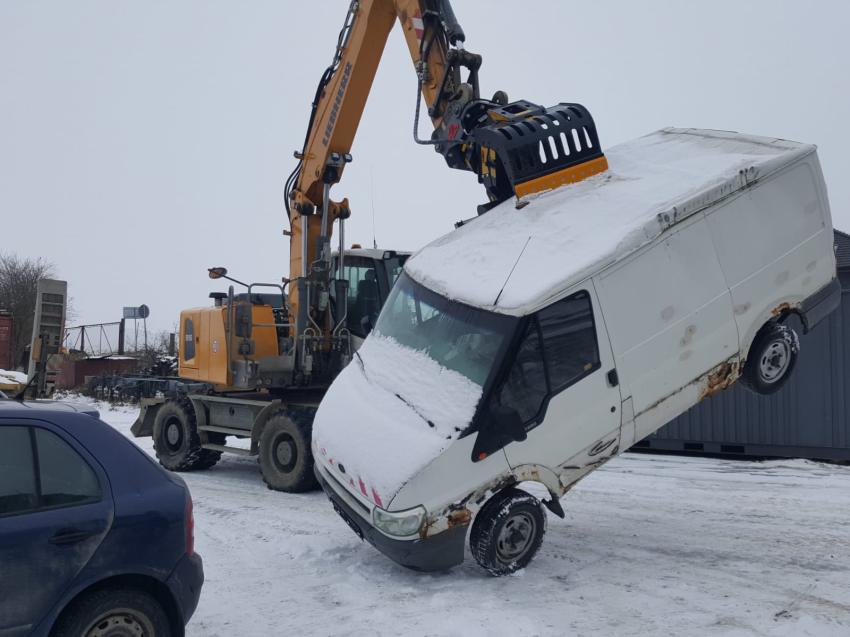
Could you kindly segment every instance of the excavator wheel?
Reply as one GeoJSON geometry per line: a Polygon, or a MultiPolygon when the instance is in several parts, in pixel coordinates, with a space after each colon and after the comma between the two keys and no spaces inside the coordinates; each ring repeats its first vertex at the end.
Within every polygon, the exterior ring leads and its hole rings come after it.
{"type": "Polygon", "coordinates": [[[156,455],[161,465],[167,469],[174,471],[189,471],[209,468],[216,464],[221,456],[221,452],[202,448],[200,435],[197,430],[194,409],[189,401],[169,400],[157,412],[153,426],[153,438],[156,455]]]}
{"type": "Polygon", "coordinates": [[[288,492],[302,492],[319,488],[313,472],[313,459],[311,447],[311,437],[312,421],[296,414],[282,411],[271,416],[265,425],[259,439],[259,456],[258,460],[263,478],[269,489],[288,492]]]}

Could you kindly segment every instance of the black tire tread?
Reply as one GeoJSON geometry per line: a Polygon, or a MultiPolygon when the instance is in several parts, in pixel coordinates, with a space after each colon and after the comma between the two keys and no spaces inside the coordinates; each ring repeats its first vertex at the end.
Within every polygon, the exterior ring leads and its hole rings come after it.
{"type": "Polygon", "coordinates": [[[154,424],[154,430],[153,435],[157,458],[160,464],[167,469],[178,472],[208,469],[215,465],[220,460],[222,452],[201,447],[202,441],[196,426],[196,420],[194,412],[194,408],[188,399],[169,400],[161,407],[154,424]],[[189,448],[183,457],[173,462],[162,456],[156,447],[156,443],[159,437],[159,418],[165,409],[177,411],[187,422],[189,438],[189,448]]]}
{"type": "Polygon", "coordinates": [[[471,529],[469,542],[471,553],[480,566],[493,576],[503,576],[524,568],[533,559],[540,547],[546,528],[546,514],[540,501],[529,493],[516,488],[508,488],[491,498],[478,513],[471,529]],[[539,534],[534,547],[519,560],[508,566],[497,563],[492,553],[499,529],[509,510],[523,506],[530,506],[539,512],[539,534]]]}
{"type": "Polygon", "coordinates": [[[785,375],[776,382],[769,384],[762,383],[758,376],[758,362],[761,358],[760,353],[765,344],[772,340],[778,335],[793,339],[794,343],[800,343],[795,330],[790,326],[777,322],[770,322],[761,328],[751,346],[742,372],[738,380],[747,390],[760,395],[769,395],[777,392],[783,387],[794,370],[798,355],[798,347],[792,347],[791,361],[785,375]]]}
{"type": "Polygon", "coordinates": [[[80,637],[89,623],[100,614],[114,607],[128,607],[142,612],[147,615],[154,627],[156,634],[150,637],[171,637],[172,631],[166,611],[155,598],[147,592],[131,588],[94,590],[73,601],[59,618],[51,635],[55,637],[80,637]]]}
{"type": "Polygon", "coordinates": [[[313,470],[313,460],[311,443],[312,437],[312,417],[315,412],[307,413],[307,411],[294,408],[290,408],[271,415],[266,422],[260,437],[258,462],[261,467],[261,476],[268,489],[293,493],[312,491],[318,489],[319,485],[313,470]],[[270,427],[281,421],[285,422],[288,429],[290,423],[294,425],[295,431],[304,443],[299,452],[305,459],[300,476],[297,481],[284,487],[274,482],[272,477],[267,475],[262,469],[263,463],[263,439],[270,427]]]}

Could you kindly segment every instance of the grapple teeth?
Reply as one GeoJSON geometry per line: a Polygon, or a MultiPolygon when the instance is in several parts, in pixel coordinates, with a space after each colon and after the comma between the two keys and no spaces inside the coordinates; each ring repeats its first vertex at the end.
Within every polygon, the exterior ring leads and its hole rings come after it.
{"type": "Polygon", "coordinates": [[[490,123],[475,128],[470,135],[478,151],[479,177],[493,201],[502,201],[514,195],[519,197],[584,179],[607,169],[607,160],[602,152],[594,122],[588,110],[580,104],[563,103],[547,108],[523,100],[490,110],[486,113],[490,123]]]}

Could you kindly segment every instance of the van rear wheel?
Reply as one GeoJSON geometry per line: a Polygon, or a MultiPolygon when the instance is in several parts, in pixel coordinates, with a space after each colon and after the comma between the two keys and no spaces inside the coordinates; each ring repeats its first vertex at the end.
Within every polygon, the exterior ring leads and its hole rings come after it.
{"type": "Polygon", "coordinates": [[[500,576],[510,574],[527,566],[540,548],[546,527],[546,516],[541,503],[537,498],[519,489],[510,488],[499,493],[486,503],[476,517],[470,536],[470,549],[476,561],[493,576],[500,576]]]}
{"type": "Polygon", "coordinates": [[[779,323],[768,323],[758,334],[752,345],[740,380],[745,387],[758,394],[767,395],[775,393],[783,386],[790,376],[796,363],[799,347],[799,339],[796,332],[789,326],[779,323]]]}

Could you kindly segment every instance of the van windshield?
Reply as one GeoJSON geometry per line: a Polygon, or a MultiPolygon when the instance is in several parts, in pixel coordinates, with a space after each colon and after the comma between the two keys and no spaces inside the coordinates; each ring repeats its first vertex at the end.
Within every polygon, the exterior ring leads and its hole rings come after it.
{"type": "Polygon", "coordinates": [[[442,366],[460,373],[483,388],[517,323],[516,318],[490,312],[451,301],[429,290],[411,279],[406,273],[401,273],[375,325],[375,333],[392,338],[402,345],[424,353],[442,366]]]}

